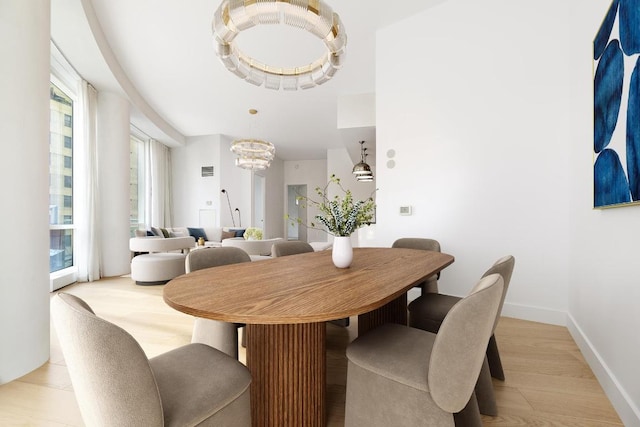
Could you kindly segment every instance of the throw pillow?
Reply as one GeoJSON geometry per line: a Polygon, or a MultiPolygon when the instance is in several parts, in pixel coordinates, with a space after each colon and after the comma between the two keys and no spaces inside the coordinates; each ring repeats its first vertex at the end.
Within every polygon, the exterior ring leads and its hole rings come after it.
{"type": "Polygon", "coordinates": [[[206,234],[202,228],[191,228],[187,227],[190,236],[194,237],[194,238],[197,242],[200,237],[201,237],[206,241],[208,240],[206,234]]]}
{"type": "Polygon", "coordinates": [[[169,233],[169,237],[186,237],[184,233],[179,231],[172,231],[169,233]]]}
{"type": "Polygon", "coordinates": [[[244,229],[235,229],[235,237],[243,237],[244,234],[246,230],[244,229]]]}
{"type": "Polygon", "coordinates": [[[230,238],[234,238],[235,236],[235,231],[222,231],[221,240],[230,238]]]}
{"type": "Polygon", "coordinates": [[[160,228],[156,227],[151,227],[151,230],[154,236],[161,237],[165,237],[160,228]]]}
{"type": "Polygon", "coordinates": [[[164,228],[162,228],[160,229],[162,233],[164,238],[168,238],[170,237],[170,233],[164,228]]]}

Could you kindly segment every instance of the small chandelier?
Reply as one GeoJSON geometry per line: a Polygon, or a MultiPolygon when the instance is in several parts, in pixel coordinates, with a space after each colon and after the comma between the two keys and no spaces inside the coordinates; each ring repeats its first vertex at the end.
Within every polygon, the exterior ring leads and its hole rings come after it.
{"type": "Polygon", "coordinates": [[[233,141],[231,147],[231,151],[239,156],[235,160],[236,166],[246,169],[255,170],[263,170],[268,168],[275,155],[275,148],[272,143],[256,139],[242,139],[233,141]]]}
{"type": "Polygon", "coordinates": [[[354,166],[352,172],[356,177],[357,181],[362,182],[373,181],[373,174],[370,166],[366,162],[366,149],[364,146],[365,141],[360,141],[361,149],[361,161],[354,166]]]}
{"type": "MultiPolygon", "coordinates": [[[[264,170],[268,168],[275,156],[275,148],[273,144],[269,142],[257,139],[248,138],[244,139],[233,140],[230,150],[238,156],[235,160],[235,165],[243,169],[256,170],[264,170]]],[[[258,111],[250,108],[249,113],[252,115],[256,115],[258,111]]]]}
{"type": "Polygon", "coordinates": [[[342,66],[344,61],[347,38],[340,18],[332,9],[321,0],[223,0],[214,15],[212,24],[213,36],[217,55],[228,70],[245,80],[257,86],[264,84],[266,88],[277,90],[281,88],[287,90],[308,89],[324,83],[331,79],[342,66]],[[309,64],[291,68],[273,66],[261,63],[240,51],[234,42],[235,37],[241,32],[257,25],[281,23],[309,31],[323,41],[328,51],[324,55],[309,64]]]}

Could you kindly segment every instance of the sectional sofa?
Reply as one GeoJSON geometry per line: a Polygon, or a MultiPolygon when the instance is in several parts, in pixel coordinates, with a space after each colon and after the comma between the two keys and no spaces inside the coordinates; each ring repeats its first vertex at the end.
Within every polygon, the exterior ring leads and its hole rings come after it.
{"type": "Polygon", "coordinates": [[[263,258],[270,255],[272,244],[283,239],[279,238],[260,240],[245,240],[243,236],[245,229],[222,227],[178,227],[166,228],[153,227],[148,231],[140,230],[136,232],[136,237],[130,238],[130,250],[133,254],[131,265],[131,277],[140,285],[153,285],[165,283],[173,278],[185,273],[184,266],[184,259],[187,253],[196,247],[196,243],[201,236],[204,240],[204,246],[209,247],[234,246],[242,249],[254,258],[263,258]]]}

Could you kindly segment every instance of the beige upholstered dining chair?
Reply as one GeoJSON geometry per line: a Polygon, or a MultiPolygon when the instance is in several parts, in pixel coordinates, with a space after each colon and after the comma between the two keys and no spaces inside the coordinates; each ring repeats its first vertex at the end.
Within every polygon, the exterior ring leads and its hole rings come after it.
{"type": "Polygon", "coordinates": [[[303,253],[314,252],[313,247],[309,243],[301,241],[281,241],[273,244],[271,251],[271,257],[279,257],[286,256],[303,253]]]}
{"type": "Polygon", "coordinates": [[[454,413],[461,411],[470,400],[484,359],[487,343],[490,337],[502,294],[503,278],[496,274],[481,279],[474,287],[468,296],[459,301],[448,313],[437,334],[397,324],[385,324],[357,338],[347,349],[348,365],[345,422],[345,427],[407,426],[454,426],[454,413]]]}
{"type": "MultiPolygon", "coordinates": [[[[196,318],[194,322],[194,328],[192,338],[192,343],[203,343],[215,348],[233,357],[238,358],[238,328],[246,325],[239,323],[231,323],[222,321],[200,318],[196,318]]],[[[246,262],[250,262],[252,258],[244,251],[236,247],[220,247],[216,248],[205,248],[192,251],[186,256],[185,263],[185,270],[187,274],[194,271],[224,265],[246,262]]],[[[243,330],[243,340],[245,335],[243,330]]]]}
{"type": "MultiPolygon", "coordinates": [[[[274,243],[272,247],[271,253],[273,257],[278,257],[287,256],[304,253],[314,252],[313,247],[309,243],[300,241],[284,241],[282,242],[274,243]]],[[[333,324],[344,327],[348,327],[350,323],[350,318],[343,318],[330,321],[333,324]]]]}
{"type": "MultiPolygon", "coordinates": [[[[392,248],[402,248],[423,250],[440,252],[441,248],[439,243],[437,240],[425,238],[400,238],[393,242],[392,248]]],[[[437,273],[416,286],[422,288],[422,294],[429,293],[438,293],[438,280],[441,273],[437,273]]]]}
{"type": "MultiPolygon", "coordinates": [[[[497,274],[501,275],[504,281],[504,285],[497,314],[493,324],[492,333],[486,351],[487,357],[480,372],[476,389],[477,405],[481,414],[497,416],[497,405],[495,399],[491,376],[504,381],[504,374],[494,333],[498,323],[515,264],[515,258],[509,255],[498,259],[481,277],[497,274]]],[[[437,333],[448,312],[460,301],[459,297],[443,294],[431,293],[422,295],[409,304],[409,326],[436,333],[437,333]]],[[[481,425],[480,415],[466,414],[461,414],[460,418],[465,420],[456,423],[457,427],[477,425],[481,425]]]]}
{"type": "Polygon", "coordinates": [[[51,304],[52,317],[84,422],[87,426],[113,426],[126,427],[149,426],[251,426],[249,385],[252,377],[246,367],[224,353],[203,344],[188,344],[153,358],[148,359],[138,342],[123,329],[95,315],[91,308],[81,299],[70,294],[60,293],[53,297],[51,304]]]}

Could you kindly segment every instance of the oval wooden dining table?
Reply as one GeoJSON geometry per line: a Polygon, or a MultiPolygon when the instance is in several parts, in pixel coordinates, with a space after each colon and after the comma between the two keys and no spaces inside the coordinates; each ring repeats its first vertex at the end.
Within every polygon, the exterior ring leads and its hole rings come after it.
{"type": "Polygon", "coordinates": [[[454,262],[453,256],[444,253],[402,248],[355,248],[352,265],[345,269],[334,268],[330,251],[322,251],[204,269],[177,277],[165,285],[163,293],[165,302],[174,309],[198,317],[247,324],[247,366],[252,374],[251,401],[253,426],[296,427],[324,427],[326,420],[325,391],[326,387],[325,322],[358,315],[358,335],[364,334],[368,330],[387,322],[407,324],[407,290],[454,262]]]}

